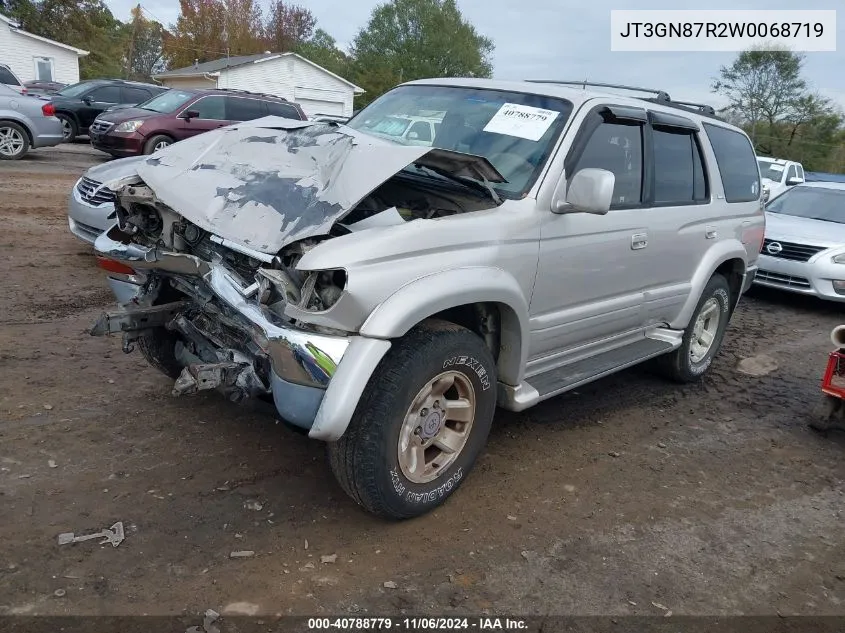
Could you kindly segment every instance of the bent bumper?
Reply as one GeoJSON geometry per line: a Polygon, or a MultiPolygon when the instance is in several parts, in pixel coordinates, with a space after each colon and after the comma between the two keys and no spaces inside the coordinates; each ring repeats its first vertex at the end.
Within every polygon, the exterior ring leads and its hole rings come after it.
{"type": "Polygon", "coordinates": [[[155,269],[179,275],[199,277],[242,327],[250,332],[252,340],[268,357],[271,365],[270,388],[279,414],[287,421],[307,429],[312,438],[333,441],[342,435],[349,423],[359,398],[377,365],[390,347],[389,341],[356,336],[335,336],[299,329],[282,322],[254,299],[249,287],[245,287],[223,265],[207,262],[193,255],[160,250],[120,241],[120,230],[114,227],[96,238],[95,249],[107,257],[121,261],[138,270],[155,269]]]}

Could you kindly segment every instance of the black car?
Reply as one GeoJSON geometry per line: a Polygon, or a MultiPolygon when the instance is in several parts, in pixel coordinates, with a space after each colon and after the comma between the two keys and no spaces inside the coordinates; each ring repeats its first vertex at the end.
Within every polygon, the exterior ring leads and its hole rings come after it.
{"type": "Polygon", "coordinates": [[[143,102],[167,90],[164,86],[121,80],[89,80],[67,86],[49,97],[56,109],[56,117],[62,121],[65,142],[71,142],[79,135],[87,135],[89,127],[96,117],[107,109],[117,106],[133,106],[143,102]]]}

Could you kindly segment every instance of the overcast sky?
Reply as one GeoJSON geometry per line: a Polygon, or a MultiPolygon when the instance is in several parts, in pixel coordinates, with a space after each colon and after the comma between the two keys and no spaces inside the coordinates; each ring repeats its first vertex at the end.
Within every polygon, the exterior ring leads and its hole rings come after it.
{"type": "MultiPolygon", "coordinates": [[[[461,10],[480,32],[495,41],[494,77],[504,79],[545,78],[578,79],[628,84],[666,90],[673,98],[722,105],[723,101],[710,93],[710,84],[722,65],[730,64],[736,53],[635,53],[610,51],[610,9],[797,9],[835,9],[841,0],[747,0],[743,3],[717,0],[704,6],[691,0],[590,0],[458,0],[461,10]]],[[[320,28],[326,29],[344,48],[367,22],[372,10],[381,0],[294,0],[312,11],[320,28]]],[[[845,11],[839,11],[837,29],[837,52],[807,53],[805,75],[814,88],[845,107],[845,11]]],[[[142,6],[167,26],[175,23],[179,10],[178,0],[142,0],[142,6]]],[[[130,9],[138,0],[105,0],[117,18],[128,21],[130,9]]]]}

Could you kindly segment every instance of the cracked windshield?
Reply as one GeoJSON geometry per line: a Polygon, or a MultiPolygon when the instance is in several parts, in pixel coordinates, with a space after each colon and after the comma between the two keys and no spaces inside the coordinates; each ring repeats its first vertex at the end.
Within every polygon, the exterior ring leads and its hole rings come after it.
{"type": "Polygon", "coordinates": [[[366,133],[406,145],[430,146],[485,157],[507,181],[493,185],[497,192],[504,197],[521,197],[530,188],[551,150],[572,109],[571,103],[563,99],[497,90],[418,85],[397,88],[381,97],[349,122],[349,126],[366,133]]]}

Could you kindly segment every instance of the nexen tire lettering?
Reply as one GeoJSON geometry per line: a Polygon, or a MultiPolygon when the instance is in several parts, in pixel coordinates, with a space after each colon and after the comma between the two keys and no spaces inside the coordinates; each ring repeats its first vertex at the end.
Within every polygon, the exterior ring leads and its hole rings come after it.
{"type": "Polygon", "coordinates": [[[456,356],[443,362],[443,369],[456,365],[462,365],[467,367],[474,371],[478,377],[482,385],[484,391],[488,390],[490,386],[490,379],[488,373],[480,361],[472,357],[464,356],[456,356]]]}

